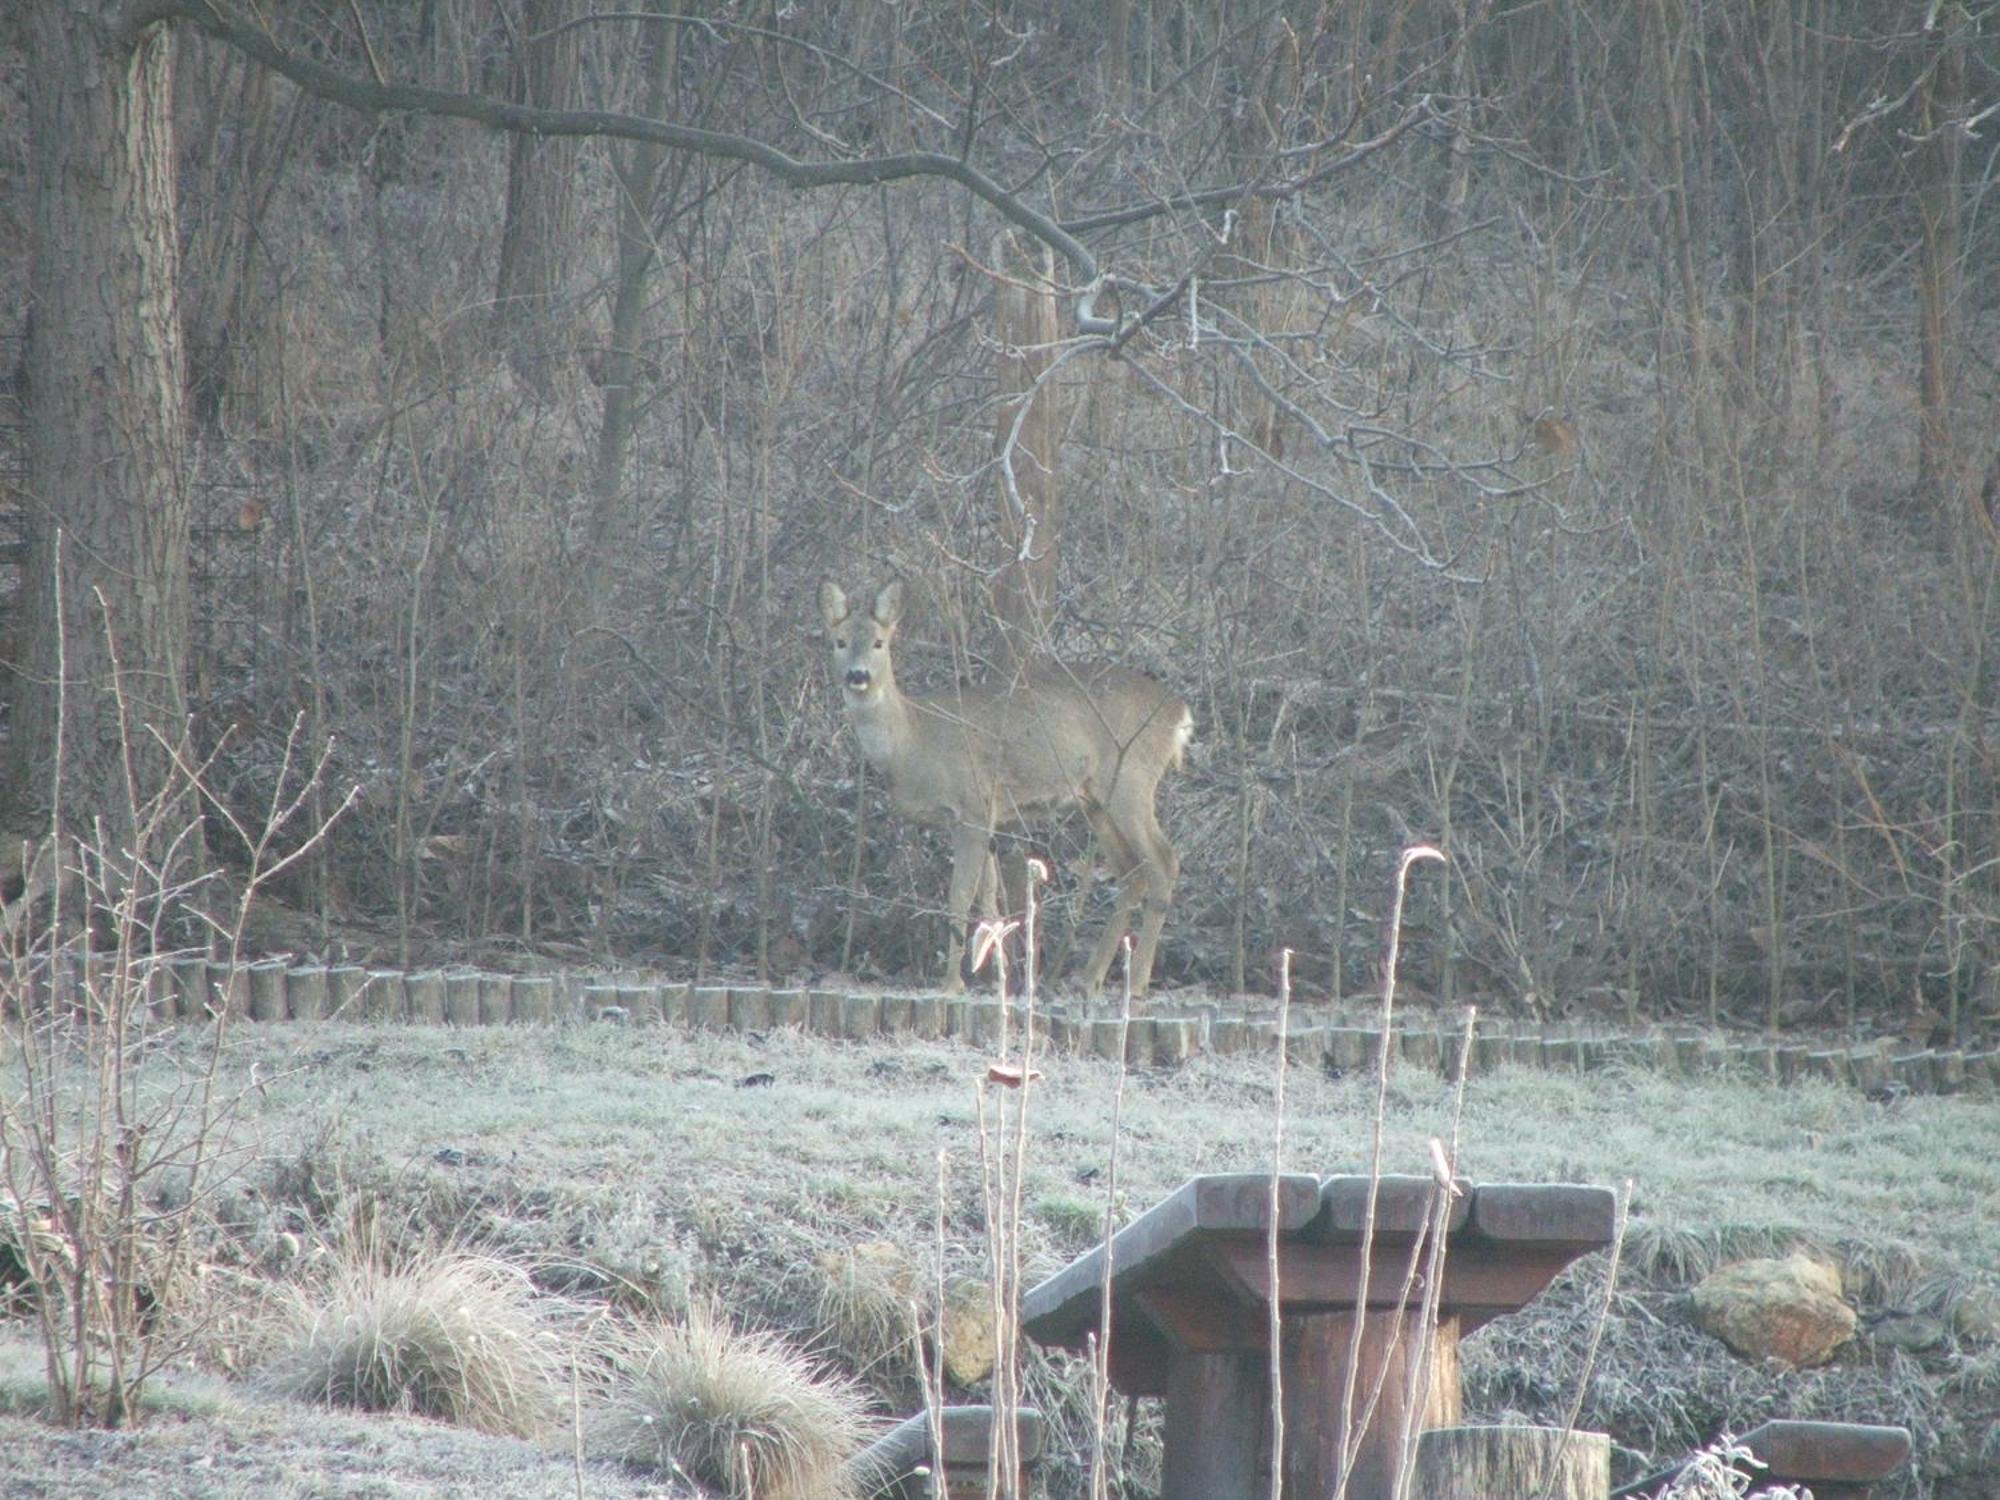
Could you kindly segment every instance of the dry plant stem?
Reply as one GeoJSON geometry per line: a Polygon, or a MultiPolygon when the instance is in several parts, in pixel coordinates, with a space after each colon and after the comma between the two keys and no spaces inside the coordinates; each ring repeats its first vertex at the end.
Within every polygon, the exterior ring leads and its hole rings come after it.
{"type": "Polygon", "coordinates": [[[1612,1242],[1609,1253],[1604,1292],[1577,1376],[1575,1390],[1563,1422],[1563,1440],[1549,1466],[1548,1474],[1536,1500],[1550,1500],[1560,1471],[1561,1462],[1570,1437],[1575,1431],[1596,1359],[1609,1318],[1611,1305],[1616,1293],[1616,1286],[1629,1219],[1629,1209],[1634,1183],[1629,1177],[1620,1186],[1612,1242]]]}
{"type": "Polygon", "coordinates": [[[1292,950],[1287,947],[1280,952],[1272,1157],[1267,1199],[1266,1262],[1270,1293],[1267,1301],[1270,1420],[1270,1500],[1282,1496],[1284,1468],[1283,1457],[1284,1427],[1282,1364],[1282,1296],[1279,1248],[1280,1182],[1284,1167],[1285,1086],[1287,1066],[1292,950]]]}
{"type": "Polygon", "coordinates": [[[1048,870],[1038,858],[1026,861],[1024,934],[1026,946],[1024,1009],[1020,1033],[1020,1081],[1015,1100],[1015,1137],[1012,1155],[1012,1194],[1009,1209],[1009,1249],[1004,1328],[1006,1362],[999,1368],[1002,1424],[995,1450],[1004,1461],[1003,1494],[1010,1497],[1018,1494],[1021,1466],[1017,1412],[1021,1402],[1020,1332],[1021,1258],[1020,1226],[1023,1218],[1029,1136],[1028,1127],[1030,1098],[1034,1082],[1035,1019],[1037,1005],[1038,969],[1034,957],[1039,941],[1039,884],[1047,878],[1048,870]]]}
{"type": "Polygon", "coordinates": [[[570,1405],[572,1449],[572,1466],[576,1500],[585,1500],[586,1495],[584,1466],[585,1448],[582,1417],[581,1384],[581,1357],[584,1340],[580,1340],[571,1352],[570,1379],[570,1405]]]}
{"type": "Polygon", "coordinates": [[[943,1415],[946,1400],[944,1362],[946,1331],[946,1288],[945,1275],[947,1199],[947,1153],[941,1148],[937,1154],[934,1238],[934,1356],[926,1366],[922,1324],[913,1307],[912,1328],[918,1371],[925,1397],[932,1476],[942,1476],[945,1471],[943,1415]]]}
{"type": "Polygon", "coordinates": [[[1092,1383],[1091,1396],[1092,1431],[1091,1500],[1110,1500],[1110,1469],[1107,1439],[1110,1384],[1109,1370],[1118,1172],[1123,1099],[1128,1070],[1126,1056],[1133,999],[1131,976],[1132,937],[1128,932],[1121,940],[1123,978],[1117,1067],[1114,1085],[1102,1241],[1102,1273],[1100,1278],[1098,1332],[1091,1340],[1092,1383]]]}
{"type": "Polygon", "coordinates": [[[1447,1236],[1452,1202],[1459,1194],[1457,1187],[1460,1136],[1468,1076],[1469,1058],[1476,1030],[1476,1008],[1468,1006],[1458,1055],[1448,1142],[1441,1147],[1433,1140],[1433,1184],[1429,1215],[1426,1280],[1420,1314],[1415,1357],[1409,1361],[1403,1408],[1411,1417],[1399,1439],[1403,1451],[1395,1500],[1404,1500],[1414,1479],[1414,1458],[1422,1431],[1420,1395],[1430,1387],[1447,1251],[1447,1236]]]}
{"type": "MultiPolygon", "coordinates": [[[[1383,990],[1376,1069],[1377,1094],[1372,1121],[1370,1158],[1359,1254],[1359,1269],[1354,1318],[1342,1380],[1338,1440],[1341,1457],[1341,1481],[1333,1500],[1344,1496],[1366,1422],[1357,1432],[1351,1415],[1365,1326],[1384,1143],[1393,1018],[1403,916],[1409,874],[1414,865],[1425,860],[1445,861],[1445,854],[1430,845],[1412,845],[1403,851],[1397,868],[1383,974],[1383,990]]],[[[1414,1253],[1407,1276],[1414,1276],[1414,1253]]]]}
{"type": "MultiPolygon", "coordinates": [[[[989,953],[995,960],[1001,1069],[1012,1068],[1012,1081],[1000,1090],[989,1130],[987,1099],[994,1073],[981,1080],[976,1095],[991,1272],[990,1300],[994,1324],[993,1435],[989,1448],[989,1491],[1008,1500],[1018,1495],[1020,1466],[1017,1410],[1020,1403],[1021,1377],[1019,1360],[1020,1230],[1024,1203],[1029,1111],[1034,1078],[1033,1055],[1036,970],[1031,958],[1026,966],[1022,1021],[1019,1030],[1018,1059],[1011,1062],[1005,940],[1010,923],[983,924],[975,944],[975,965],[989,953]]],[[[1038,884],[1048,873],[1038,860],[1027,862],[1026,911],[1022,929],[1030,955],[1038,940],[1038,884]]]]}

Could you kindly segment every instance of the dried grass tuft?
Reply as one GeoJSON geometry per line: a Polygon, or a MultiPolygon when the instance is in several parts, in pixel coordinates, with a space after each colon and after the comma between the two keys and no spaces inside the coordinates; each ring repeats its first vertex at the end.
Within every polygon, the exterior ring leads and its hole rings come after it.
{"type": "Polygon", "coordinates": [[[532,1435],[548,1430],[559,1411],[566,1364],[556,1332],[535,1309],[533,1289],[523,1270],[499,1259],[447,1247],[425,1247],[393,1260],[359,1249],[337,1256],[323,1284],[288,1289],[260,1382],[272,1390],[316,1403],[437,1418],[490,1433],[532,1435]]]}
{"type": "Polygon", "coordinates": [[[768,1331],[738,1331],[719,1313],[694,1308],[684,1323],[646,1323],[608,1335],[611,1367],[604,1414],[598,1425],[598,1451],[687,1478],[739,1500],[846,1500],[858,1494],[843,1466],[870,1433],[863,1397],[857,1385],[768,1331]]]}
{"type": "Polygon", "coordinates": [[[818,1261],[819,1280],[814,1320],[830,1345],[856,1369],[865,1373],[908,1362],[920,1274],[907,1253],[894,1241],[869,1240],[824,1253],[818,1261]]]}

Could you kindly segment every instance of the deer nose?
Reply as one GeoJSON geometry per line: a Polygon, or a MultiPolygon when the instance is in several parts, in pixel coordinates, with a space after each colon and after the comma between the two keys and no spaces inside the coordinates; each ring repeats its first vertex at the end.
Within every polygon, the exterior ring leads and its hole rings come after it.
{"type": "Polygon", "coordinates": [[[846,673],[846,686],[857,691],[864,691],[869,687],[871,680],[871,675],[868,669],[864,667],[852,667],[846,673]]]}

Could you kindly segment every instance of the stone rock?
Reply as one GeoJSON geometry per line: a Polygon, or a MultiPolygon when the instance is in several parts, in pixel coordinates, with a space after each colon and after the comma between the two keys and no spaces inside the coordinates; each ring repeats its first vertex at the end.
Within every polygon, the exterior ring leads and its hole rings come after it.
{"type": "Polygon", "coordinates": [[[917,1272],[907,1253],[898,1243],[886,1240],[865,1240],[844,1248],[823,1252],[819,1257],[819,1265],[823,1275],[831,1282],[843,1287],[885,1288],[899,1300],[906,1301],[913,1293],[917,1272]]]}
{"type": "Polygon", "coordinates": [[[1726,1343],[1739,1356],[1754,1361],[1773,1359],[1797,1368],[1819,1365],[1854,1334],[1856,1313],[1842,1298],[1839,1269],[1797,1252],[1784,1258],[1743,1261],[1718,1269],[1693,1290],[1692,1303],[1696,1325],[1726,1343]]]}
{"type": "Polygon", "coordinates": [[[1966,1292],[1952,1308],[1952,1328],[1958,1338],[1970,1344],[1981,1346],[2000,1344],[2000,1290],[1986,1286],[1977,1286],[1966,1292]]]}
{"type": "Polygon", "coordinates": [[[946,1376],[955,1387],[970,1388],[986,1380],[995,1366],[997,1347],[990,1286],[982,1281],[963,1283],[948,1293],[942,1354],[946,1376]]]}
{"type": "Polygon", "coordinates": [[[1942,1348],[1948,1341],[1948,1330],[1942,1320],[1923,1314],[1892,1314],[1881,1319],[1869,1331],[1870,1340],[1879,1346],[1899,1349],[1907,1353],[1918,1354],[1942,1348]]]}

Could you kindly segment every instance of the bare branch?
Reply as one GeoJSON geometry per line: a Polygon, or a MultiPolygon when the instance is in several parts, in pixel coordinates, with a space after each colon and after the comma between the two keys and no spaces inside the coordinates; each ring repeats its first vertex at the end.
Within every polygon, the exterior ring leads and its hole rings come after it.
{"type": "Polygon", "coordinates": [[[368,113],[400,111],[467,120],[497,130],[556,136],[605,136],[650,142],[697,154],[752,163],[793,187],[868,186],[915,178],[939,178],[959,184],[1013,224],[1063,254],[1080,286],[1096,282],[1101,272],[1094,255],[1079,239],[965,160],[936,152],[911,152],[841,161],[806,162],[756,138],[610,111],[544,109],[475,95],[406,84],[388,84],[362,79],[286,49],[264,30],[226,14],[214,0],[152,0],[134,12],[133,27],[183,19],[317,96],[368,113]]]}

